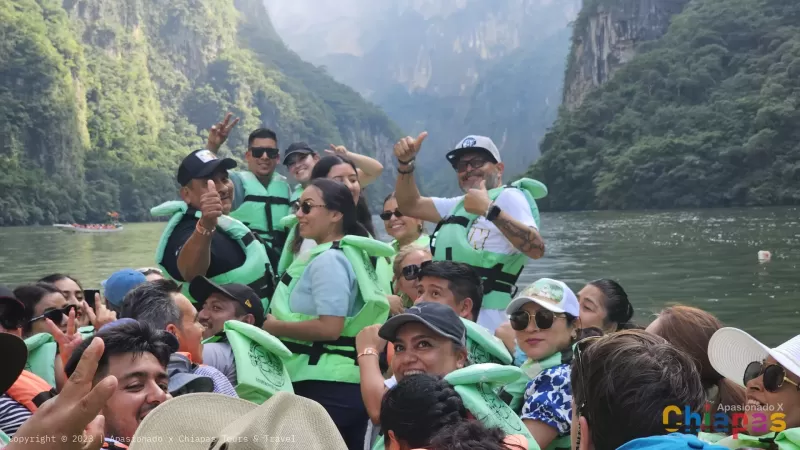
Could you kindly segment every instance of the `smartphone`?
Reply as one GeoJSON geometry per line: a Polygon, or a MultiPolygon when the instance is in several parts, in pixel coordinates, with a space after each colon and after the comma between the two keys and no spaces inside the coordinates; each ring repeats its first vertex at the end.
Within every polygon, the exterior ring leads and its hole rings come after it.
{"type": "Polygon", "coordinates": [[[101,291],[98,289],[84,289],[84,299],[90,307],[95,308],[95,294],[99,293],[101,291]]]}

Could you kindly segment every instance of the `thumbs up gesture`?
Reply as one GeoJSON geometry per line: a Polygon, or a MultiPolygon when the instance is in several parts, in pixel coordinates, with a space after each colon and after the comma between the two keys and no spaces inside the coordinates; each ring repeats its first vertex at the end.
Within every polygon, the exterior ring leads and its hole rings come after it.
{"type": "Polygon", "coordinates": [[[486,186],[485,180],[481,180],[479,187],[469,189],[464,198],[464,209],[469,213],[481,216],[485,215],[491,203],[486,186]]]}
{"type": "Polygon", "coordinates": [[[202,216],[200,220],[203,227],[210,231],[215,229],[218,219],[223,213],[221,197],[216,189],[214,181],[208,179],[207,191],[201,196],[200,205],[200,209],[202,216]]]}
{"type": "Polygon", "coordinates": [[[419,151],[423,142],[428,134],[426,131],[419,134],[418,138],[413,138],[409,136],[401,139],[395,144],[394,149],[395,156],[401,161],[408,161],[415,157],[419,151]]]}

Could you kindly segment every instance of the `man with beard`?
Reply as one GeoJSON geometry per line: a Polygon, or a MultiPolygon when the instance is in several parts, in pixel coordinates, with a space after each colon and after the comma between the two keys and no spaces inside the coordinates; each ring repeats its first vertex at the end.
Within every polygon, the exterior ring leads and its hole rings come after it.
{"type": "MultiPolygon", "coordinates": [[[[108,376],[114,376],[117,381],[116,389],[103,408],[102,414],[105,418],[105,436],[109,444],[117,444],[129,445],[134,434],[140,423],[148,413],[164,402],[171,398],[168,389],[169,378],[166,369],[171,353],[177,350],[177,340],[166,331],[157,331],[145,324],[137,322],[130,322],[117,325],[112,324],[98,332],[94,337],[102,339],[104,347],[92,384],[94,386],[108,376]]],[[[66,376],[72,376],[85,352],[93,340],[87,338],[73,353],[65,367],[66,376]]],[[[109,445],[109,447],[120,447],[117,445],[109,445]]]]}
{"type": "Polygon", "coordinates": [[[432,238],[433,259],[458,261],[472,266],[483,279],[484,297],[478,323],[492,332],[507,319],[504,311],[516,290],[516,281],[529,258],[538,259],[544,255],[544,243],[538,231],[538,210],[535,199],[546,196],[546,187],[535,180],[523,179],[507,186],[502,183],[504,168],[498,148],[488,137],[473,135],[467,136],[447,154],[447,159],[457,173],[459,185],[465,195],[452,198],[421,197],[414,178],[414,159],[428,133],[423,132],[417,138],[405,137],[394,146],[395,155],[398,159],[398,175],[396,185],[396,197],[399,209],[403,214],[426,221],[439,223],[432,238]]]}
{"type": "MultiPolygon", "coordinates": [[[[259,128],[250,133],[245,158],[248,167],[247,171],[230,172],[230,179],[233,185],[233,198],[230,216],[239,220],[264,240],[273,269],[277,268],[278,260],[286,239],[287,230],[280,225],[280,220],[290,214],[289,202],[290,194],[290,187],[285,177],[275,171],[280,155],[276,132],[266,128],[259,128]]],[[[238,118],[231,122],[231,113],[227,113],[223,121],[211,127],[206,148],[216,155],[231,130],[238,122],[238,118]]]]}
{"type": "Polygon", "coordinates": [[[150,210],[154,216],[171,216],[156,250],[156,261],[170,278],[183,283],[183,294],[193,301],[188,289],[189,282],[199,275],[223,283],[239,283],[248,285],[257,293],[266,307],[273,290],[273,274],[264,243],[240,221],[229,216],[232,206],[234,187],[227,170],[236,167],[236,162],[229,158],[221,159],[208,150],[195,150],[182,161],[177,174],[182,201],[169,201],[150,210]]]}

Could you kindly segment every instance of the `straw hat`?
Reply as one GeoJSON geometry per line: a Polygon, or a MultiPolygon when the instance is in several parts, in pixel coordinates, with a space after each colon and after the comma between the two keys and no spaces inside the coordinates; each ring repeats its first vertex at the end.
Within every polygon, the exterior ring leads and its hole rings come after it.
{"type": "Polygon", "coordinates": [[[286,392],[279,392],[261,405],[219,394],[201,393],[184,395],[165,402],[150,412],[140,424],[130,444],[130,450],[161,450],[165,448],[183,450],[206,450],[224,448],[230,450],[313,449],[348,450],[336,426],[324,408],[312,400],[286,392]]]}

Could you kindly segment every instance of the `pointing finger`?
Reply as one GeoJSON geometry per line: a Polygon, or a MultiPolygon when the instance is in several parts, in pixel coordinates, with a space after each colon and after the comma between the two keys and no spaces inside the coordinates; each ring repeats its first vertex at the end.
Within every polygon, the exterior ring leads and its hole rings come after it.
{"type": "Polygon", "coordinates": [[[104,351],[104,343],[102,339],[95,337],[86,349],[80,359],[75,370],[69,378],[66,384],[60,394],[69,399],[69,403],[76,402],[84,396],[91,388],[93,379],[96,373],[99,361],[104,351]]]}

